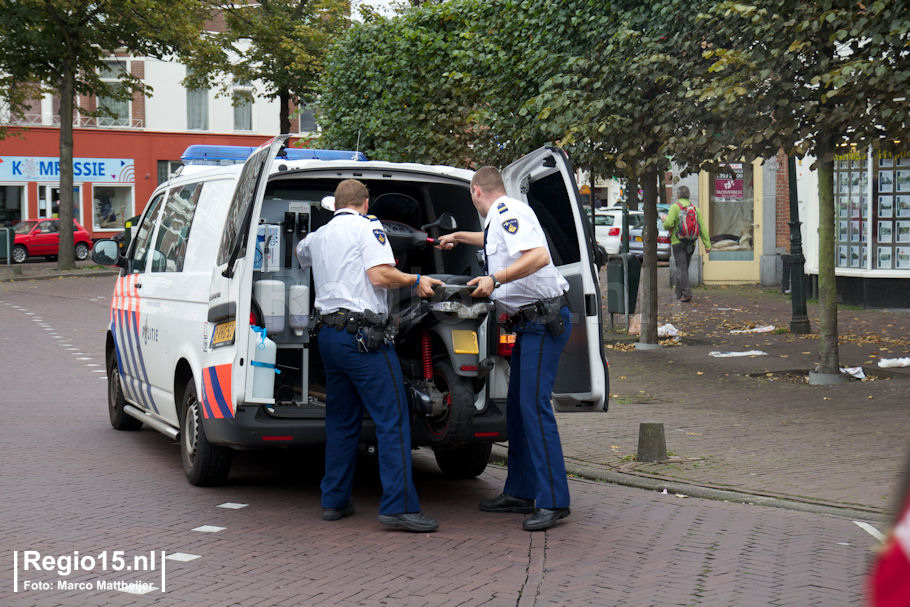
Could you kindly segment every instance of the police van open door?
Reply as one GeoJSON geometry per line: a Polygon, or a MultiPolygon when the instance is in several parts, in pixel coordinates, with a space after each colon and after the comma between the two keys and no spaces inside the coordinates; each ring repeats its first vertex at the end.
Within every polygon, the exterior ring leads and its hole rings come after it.
{"type": "MultiPolygon", "coordinates": [[[[246,347],[250,339],[250,305],[252,293],[253,256],[248,253],[256,246],[254,220],[264,194],[271,164],[286,142],[288,135],[280,135],[253,152],[244,164],[228,209],[212,276],[208,315],[212,330],[208,345],[210,352],[205,366],[202,371],[200,399],[204,418],[219,420],[233,418],[237,406],[249,400],[243,387],[247,384],[249,362],[233,364],[246,358],[246,347]]],[[[217,436],[222,428],[207,426],[217,436]]]]}
{"type": "Polygon", "coordinates": [[[504,169],[502,173],[508,195],[528,203],[535,212],[546,235],[553,263],[571,285],[568,294],[572,316],[572,333],[561,358],[553,393],[554,406],[560,411],[593,411],[606,409],[608,397],[608,373],[601,332],[602,324],[601,298],[594,261],[593,237],[581,205],[573,171],[565,154],[561,149],[545,147],[528,154],[504,169]]]}

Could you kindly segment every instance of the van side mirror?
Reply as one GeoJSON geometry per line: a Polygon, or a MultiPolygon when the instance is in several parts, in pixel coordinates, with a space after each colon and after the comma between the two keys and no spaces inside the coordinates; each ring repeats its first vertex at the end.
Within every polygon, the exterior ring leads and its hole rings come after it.
{"type": "Polygon", "coordinates": [[[100,265],[116,265],[122,267],[125,265],[125,258],[120,255],[119,247],[117,242],[111,239],[103,239],[95,242],[92,249],[92,258],[94,262],[100,265]]]}
{"type": "Polygon", "coordinates": [[[605,248],[601,245],[595,243],[594,250],[594,262],[598,269],[603,267],[606,263],[608,255],[605,248]]]}

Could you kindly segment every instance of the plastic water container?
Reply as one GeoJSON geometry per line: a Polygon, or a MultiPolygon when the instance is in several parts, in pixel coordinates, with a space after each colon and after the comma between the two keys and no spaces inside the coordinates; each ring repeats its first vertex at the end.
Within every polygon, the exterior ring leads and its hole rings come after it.
{"type": "Polygon", "coordinates": [[[305,285],[293,285],[289,288],[288,301],[288,320],[289,326],[297,336],[301,336],[307,329],[309,321],[310,306],[309,301],[309,287],[305,285]]]}
{"type": "Polygon", "coordinates": [[[256,398],[269,399],[274,398],[274,389],[275,375],[281,372],[276,368],[277,348],[275,342],[268,338],[266,329],[253,325],[250,329],[250,335],[248,349],[248,359],[250,366],[252,378],[252,396],[256,398]]]}
{"type": "Polygon", "coordinates": [[[283,281],[277,280],[260,280],[253,283],[253,296],[262,313],[264,326],[270,334],[275,334],[283,332],[285,328],[285,285],[283,281]]]}

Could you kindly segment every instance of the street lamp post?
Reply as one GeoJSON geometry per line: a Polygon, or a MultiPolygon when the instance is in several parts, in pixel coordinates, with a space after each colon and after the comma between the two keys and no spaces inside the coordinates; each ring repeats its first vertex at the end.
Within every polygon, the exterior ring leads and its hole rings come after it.
{"type": "Polygon", "coordinates": [[[796,175],[796,161],[795,156],[791,154],[788,158],[788,169],[790,221],[788,222],[790,227],[790,279],[792,314],[790,329],[791,333],[800,334],[807,334],[811,332],[810,324],[807,313],[805,290],[804,271],[805,258],[803,253],[798,206],[796,175]]]}

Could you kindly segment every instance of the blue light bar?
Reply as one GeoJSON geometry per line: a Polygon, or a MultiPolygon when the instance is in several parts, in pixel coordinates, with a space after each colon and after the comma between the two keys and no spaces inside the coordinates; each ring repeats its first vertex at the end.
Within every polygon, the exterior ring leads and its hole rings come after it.
{"type": "MultiPolygon", "coordinates": [[[[250,146],[212,145],[196,144],[188,146],[181,156],[181,161],[186,165],[224,166],[244,163],[257,148],[250,146]]],[[[287,160],[349,160],[364,161],[369,160],[364,153],[358,151],[299,148],[287,147],[278,157],[287,160]]]]}

